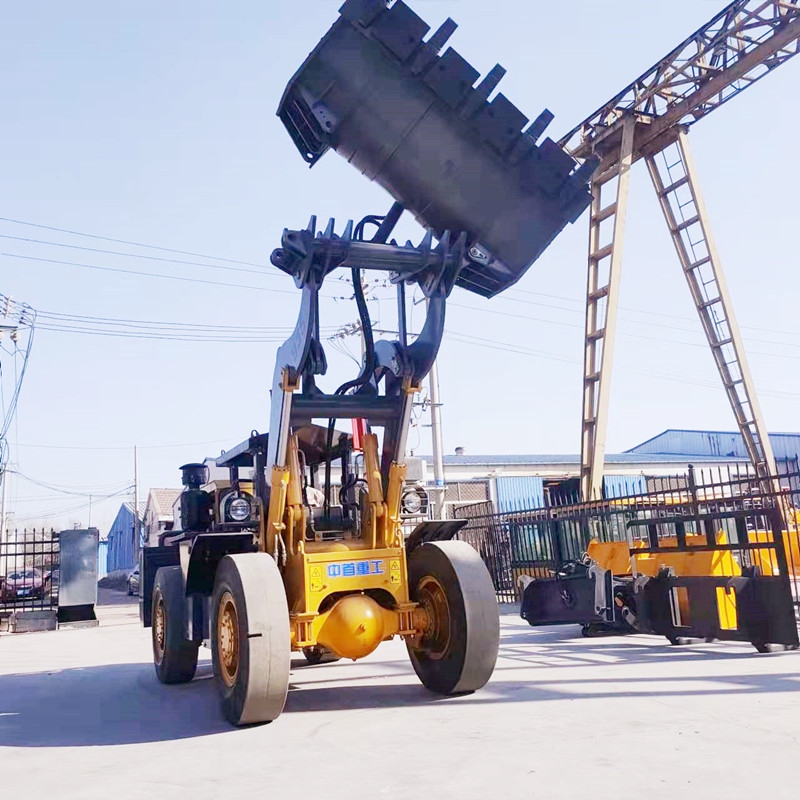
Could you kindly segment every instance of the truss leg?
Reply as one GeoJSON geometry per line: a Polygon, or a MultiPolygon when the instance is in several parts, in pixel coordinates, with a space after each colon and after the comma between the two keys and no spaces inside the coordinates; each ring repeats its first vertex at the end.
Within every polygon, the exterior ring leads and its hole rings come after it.
{"type": "Polygon", "coordinates": [[[700,192],[686,132],[681,132],[676,142],[655,155],[646,157],[646,162],[705,333],[746,448],[757,475],[765,477],[777,475],[774,457],[760,408],[725,278],[712,236],[706,210],[700,192]]]}
{"type": "Polygon", "coordinates": [[[581,454],[581,494],[584,501],[601,499],[609,396],[623,248],[623,242],[629,185],[629,173],[633,158],[633,138],[635,122],[632,118],[624,123],[619,156],[614,165],[596,175],[592,182],[591,191],[593,196],[590,223],[583,388],[583,408],[581,454]],[[616,198],[608,204],[604,197],[610,193],[616,177],[616,198]],[[609,241],[605,241],[609,228],[611,232],[609,241]]]}

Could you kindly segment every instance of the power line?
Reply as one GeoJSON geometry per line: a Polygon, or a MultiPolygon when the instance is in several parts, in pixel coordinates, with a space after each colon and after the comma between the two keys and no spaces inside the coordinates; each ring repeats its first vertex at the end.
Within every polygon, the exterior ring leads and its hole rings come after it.
{"type": "MultiPolygon", "coordinates": [[[[134,445],[105,446],[87,446],[36,444],[31,444],[15,443],[15,447],[63,450],[90,451],[126,451],[133,450],[134,445]]],[[[161,449],[165,449],[211,445],[231,442],[236,440],[235,436],[226,439],[210,440],[195,442],[187,442],[171,444],[149,445],[137,445],[139,450],[161,449]]]]}
{"type": "Polygon", "coordinates": [[[185,255],[247,266],[263,266],[254,262],[238,260],[225,257],[213,256],[195,252],[170,248],[93,234],[36,223],[8,218],[0,217],[0,221],[31,227],[104,241],[183,255],[185,255]]]}
{"type": "Polygon", "coordinates": [[[20,254],[0,252],[0,256],[38,262],[62,265],[95,270],[133,275],[145,277],[175,280],[185,282],[219,286],[230,288],[241,288],[250,290],[297,295],[297,291],[276,289],[260,286],[247,285],[182,276],[169,275],[161,273],[153,273],[113,267],[94,265],[81,262],[74,262],[20,254]]]}
{"type": "MultiPolygon", "coordinates": [[[[271,265],[200,253],[193,251],[171,248],[67,229],[54,226],[11,218],[0,217],[0,221],[20,225],[103,241],[210,260],[259,268],[263,269],[271,265]]],[[[585,302],[583,299],[513,287],[509,291],[513,293],[559,300],[583,306],[585,302]]],[[[693,317],[665,313],[665,312],[636,309],[620,305],[620,310],[638,314],[642,314],[683,321],[694,321],[693,317]]],[[[800,332],[765,328],[761,326],[740,325],[741,328],[791,336],[800,336],[800,332]]],[[[3,236],[2,238],[18,239],[57,246],[76,247],[71,245],[10,236],[3,236]]],[[[580,314],[580,311],[546,304],[538,303],[538,305],[580,314]]],[[[142,255],[117,253],[113,251],[98,251],[142,258],[142,255]]],[[[527,302],[512,297],[507,294],[501,298],[518,302],[527,302]]],[[[777,344],[767,340],[751,340],[772,344],[777,344]]],[[[185,262],[175,261],[175,263],[195,264],[197,262],[185,262]]],[[[281,277],[278,273],[267,277],[281,277]]],[[[263,274],[259,269],[252,271],[263,274]]],[[[215,265],[204,265],[200,266],[214,267],[215,265]]],[[[87,250],[93,248],[77,248],[87,250]]]]}
{"type": "MultiPolygon", "coordinates": [[[[584,325],[558,320],[553,320],[527,315],[515,314],[495,309],[479,309],[472,306],[451,302],[448,306],[497,315],[509,318],[540,322],[549,325],[554,325],[576,329],[584,330],[584,325]]],[[[662,337],[620,332],[621,336],[692,347],[708,349],[708,344],[700,342],[690,342],[662,337]]],[[[779,353],[748,350],[749,355],[754,355],[795,360],[800,360],[800,355],[794,355],[779,353]]],[[[779,344],[783,343],[767,342],[761,339],[762,343],[779,344]]],[[[795,347],[796,345],[789,344],[788,346],[795,347]]]]}
{"type": "MultiPolygon", "coordinates": [[[[458,332],[447,329],[446,336],[462,343],[494,350],[507,352],[566,363],[577,366],[581,364],[580,360],[563,357],[550,353],[545,353],[511,343],[489,340],[458,332]]],[[[719,389],[722,385],[716,382],[671,375],[667,374],[642,371],[637,368],[636,374],[661,380],[708,388],[719,389]]],[[[759,394],[780,399],[795,399],[800,398],[800,394],[775,390],[761,390],[759,394]]]]}
{"type": "Polygon", "coordinates": [[[260,265],[262,269],[252,269],[177,259],[104,249],[87,247],[63,243],[4,234],[0,234],[0,238],[24,242],[71,249],[102,254],[113,255],[184,265],[195,266],[206,268],[258,274],[264,277],[273,278],[285,277],[284,273],[278,271],[270,264],[260,265]],[[273,272],[265,272],[266,268],[273,272]]]}

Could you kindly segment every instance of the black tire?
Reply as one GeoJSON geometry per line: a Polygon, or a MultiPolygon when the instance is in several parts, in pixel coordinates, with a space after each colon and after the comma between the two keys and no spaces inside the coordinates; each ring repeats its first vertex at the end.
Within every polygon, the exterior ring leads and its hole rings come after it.
{"type": "Polygon", "coordinates": [[[215,679],[226,718],[234,725],[270,722],[278,717],[283,709],[288,691],[291,652],[289,614],[282,577],[273,559],[265,553],[248,553],[223,557],[217,570],[212,599],[211,646],[215,679]]]}
{"type": "Polygon", "coordinates": [[[467,543],[458,541],[424,543],[411,551],[408,562],[410,597],[427,611],[434,624],[420,639],[408,640],[407,645],[412,665],[424,686],[434,692],[447,695],[473,692],[486,684],[495,668],[499,646],[499,611],[495,592],[489,573],[477,552],[467,543]]]}
{"type": "Polygon", "coordinates": [[[340,660],[340,657],[330,651],[319,645],[301,648],[303,655],[309,665],[314,665],[322,663],[333,663],[340,660]]]}
{"type": "Polygon", "coordinates": [[[185,591],[182,573],[179,566],[159,568],[156,573],[152,597],[152,638],[154,665],[158,680],[165,684],[185,683],[192,680],[196,671],[199,643],[184,639],[185,591]]]}

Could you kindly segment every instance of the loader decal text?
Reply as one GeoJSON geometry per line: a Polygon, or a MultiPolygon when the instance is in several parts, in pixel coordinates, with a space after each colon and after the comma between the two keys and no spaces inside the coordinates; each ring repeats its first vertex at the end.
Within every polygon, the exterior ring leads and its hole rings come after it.
{"type": "Polygon", "coordinates": [[[327,578],[352,577],[384,574],[385,570],[383,560],[380,559],[376,560],[363,560],[327,564],[327,578]]]}

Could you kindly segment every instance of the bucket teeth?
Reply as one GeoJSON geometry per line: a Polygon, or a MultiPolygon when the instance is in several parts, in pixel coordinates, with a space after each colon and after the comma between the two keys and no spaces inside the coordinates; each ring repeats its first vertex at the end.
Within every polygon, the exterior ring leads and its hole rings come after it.
{"type": "Polygon", "coordinates": [[[427,229],[424,237],[418,248],[420,250],[425,250],[430,251],[432,246],[433,236],[433,230],[427,229]]]}
{"type": "Polygon", "coordinates": [[[330,218],[322,238],[330,239],[333,237],[335,224],[335,218],[330,218]]]}
{"type": "Polygon", "coordinates": [[[316,231],[316,222],[317,220],[316,215],[311,215],[308,225],[306,229],[313,237],[316,231]]]}
{"type": "Polygon", "coordinates": [[[341,237],[342,240],[348,242],[352,240],[353,224],[353,219],[349,219],[345,227],[344,231],[341,237]]]}

